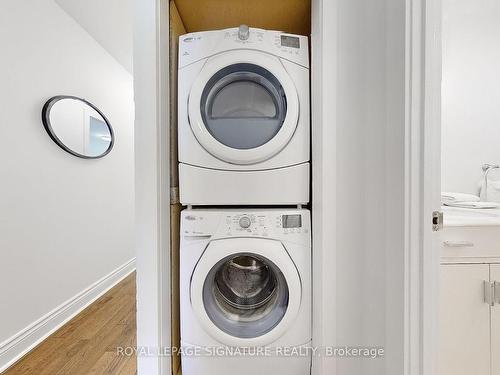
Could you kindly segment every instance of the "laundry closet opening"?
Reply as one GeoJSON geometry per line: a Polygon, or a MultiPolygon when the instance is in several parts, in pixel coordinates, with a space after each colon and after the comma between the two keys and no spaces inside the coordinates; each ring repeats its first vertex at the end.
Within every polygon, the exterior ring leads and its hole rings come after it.
{"type": "MultiPolygon", "coordinates": [[[[179,39],[181,35],[194,32],[234,28],[244,24],[252,28],[258,28],[268,30],[273,30],[310,37],[311,31],[311,0],[305,0],[206,0],[172,0],[169,7],[170,17],[170,27],[169,31],[170,49],[169,63],[170,101],[170,170],[171,204],[170,208],[171,222],[171,277],[172,293],[171,297],[172,305],[172,347],[180,347],[179,275],[180,215],[183,207],[180,202],[179,180],[178,137],[178,64],[179,39]]],[[[172,358],[172,373],[176,375],[181,373],[180,356],[172,358]]],[[[269,85],[274,84],[270,78],[269,85]]],[[[226,93],[231,96],[231,91],[226,93]]],[[[310,176],[308,168],[307,174],[310,176]]]]}

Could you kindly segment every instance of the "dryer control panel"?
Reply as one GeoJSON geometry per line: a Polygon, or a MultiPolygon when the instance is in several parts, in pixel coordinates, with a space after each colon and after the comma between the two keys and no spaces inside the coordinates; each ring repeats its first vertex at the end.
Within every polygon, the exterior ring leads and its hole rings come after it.
{"type": "Polygon", "coordinates": [[[209,237],[213,239],[219,238],[236,237],[265,237],[298,242],[304,242],[310,238],[310,212],[306,209],[265,209],[257,211],[247,211],[239,209],[213,210],[211,209],[187,209],[182,212],[181,217],[181,236],[206,238],[209,237]]]}
{"type": "Polygon", "coordinates": [[[179,37],[179,69],[197,61],[220,53],[236,49],[251,49],[266,52],[279,57],[290,61],[307,68],[309,67],[309,57],[308,38],[305,36],[285,33],[278,31],[267,30],[255,28],[250,28],[245,25],[239,27],[220,30],[189,33],[179,37]]]}

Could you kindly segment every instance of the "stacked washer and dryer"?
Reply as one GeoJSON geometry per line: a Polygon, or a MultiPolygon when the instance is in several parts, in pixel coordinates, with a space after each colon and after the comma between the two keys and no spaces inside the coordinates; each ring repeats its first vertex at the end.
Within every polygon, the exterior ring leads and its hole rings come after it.
{"type": "Polygon", "coordinates": [[[309,211],[300,207],[309,203],[310,167],[309,59],[307,37],[251,28],[243,25],[238,28],[187,34],[179,38],[178,100],[179,186],[181,204],[188,206],[181,214],[180,283],[182,366],[183,375],[269,375],[278,373],[305,375],[310,373],[311,358],[309,348],[311,340],[311,232],[309,211]]]}

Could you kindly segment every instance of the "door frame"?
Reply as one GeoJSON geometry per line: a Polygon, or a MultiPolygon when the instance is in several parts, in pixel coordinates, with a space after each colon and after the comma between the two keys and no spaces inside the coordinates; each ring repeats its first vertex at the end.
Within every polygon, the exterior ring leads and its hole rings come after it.
{"type": "Polygon", "coordinates": [[[169,0],[133,0],[134,26],[134,53],[135,147],[135,199],[137,270],[137,373],[141,375],[172,374],[172,357],[162,352],[171,347],[171,322],[170,235],[170,170],[169,105],[169,0]]]}
{"type": "MultiPolygon", "coordinates": [[[[327,120],[335,119],[337,98],[337,90],[333,89],[337,81],[337,61],[336,57],[337,45],[337,30],[335,22],[338,11],[338,0],[311,0],[311,7],[312,28],[311,33],[311,115],[312,122],[311,131],[312,207],[311,217],[312,225],[312,283],[313,287],[312,296],[313,303],[312,320],[312,347],[322,347],[335,343],[336,327],[336,306],[334,302],[337,294],[336,275],[328,269],[335,269],[337,248],[331,239],[336,237],[336,216],[331,214],[336,208],[336,169],[337,157],[335,147],[331,146],[330,140],[336,139],[336,126],[318,126],[327,120]],[[325,300],[325,286],[329,286],[328,294],[329,299],[325,300]]],[[[316,375],[336,374],[335,363],[315,355],[312,359],[311,374],[316,375]]]]}
{"type": "Polygon", "coordinates": [[[407,0],[406,49],[406,114],[405,135],[405,245],[405,375],[437,375],[439,270],[439,259],[438,232],[432,232],[432,212],[440,209],[441,159],[441,15],[441,0],[407,0]]]}

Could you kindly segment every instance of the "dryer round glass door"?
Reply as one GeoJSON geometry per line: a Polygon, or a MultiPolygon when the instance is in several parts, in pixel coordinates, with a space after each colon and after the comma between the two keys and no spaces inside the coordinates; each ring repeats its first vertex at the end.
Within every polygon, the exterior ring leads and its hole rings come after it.
{"type": "Polygon", "coordinates": [[[201,97],[200,109],[205,126],[213,137],[221,143],[231,148],[242,150],[255,148],[263,145],[276,136],[284,122],[287,108],[286,97],[282,86],[273,74],[258,65],[241,63],[228,66],[218,71],[207,83],[201,97]]]}
{"type": "Polygon", "coordinates": [[[289,295],[287,283],[282,273],[277,266],[267,259],[263,257],[247,253],[241,253],[223,259],[212,268],[206,278],[203,289],[203,299],[206,311],[213,323],[219,328],[230,335],[241,338],[250,338],[257,337],[269,332],[281,321],[287,310],[289,295]]]}
{"type": "Polygon", "coordinates": [[[202,146],[215,157],[227,162],[237,164],[252,164],[266,160],[282,150],[291,139],[298,123],[299,107],[298,96],[293,82],[278,58],[256,51],[232,51],[209,58],[191,88],[189,99],[189,121],[194,134],[202,146]]]}

